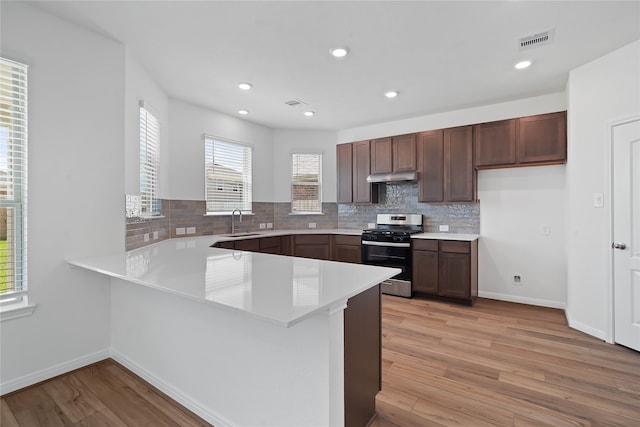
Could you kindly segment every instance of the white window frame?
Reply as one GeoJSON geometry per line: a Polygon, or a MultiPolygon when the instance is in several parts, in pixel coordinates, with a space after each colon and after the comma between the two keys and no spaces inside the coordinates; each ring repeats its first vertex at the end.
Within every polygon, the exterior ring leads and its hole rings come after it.
{"type": "Polygon", "coordinates": [[[141,217],[157,217],[161,215],[160,199],[158,194],[159,188],[160,158],[160,123],[154,111],[144,101],[140,101],[140,172],[139,181],[141,206],[141,217]]]}
{"type": "Polygon", "coordinates": [[[322,214],[322,176],[323,152],[295,152],[290,154],[290,177],[291,181],[290,190],[291,210],[291,214],[298,215],[312,215],[322,214]],[[298,185],[317,185],[317,210],[296,208],[296,201],[294,197],[297,192],[293,189],[298,185]],[[310,157],[310,160],[316,162],[318,167],[317,174],[317,181],[313,182],[306,181],[297,183],[294,181],[295,177],[296,159],[302,157],[310,157]]]}
{"type": "Polygon", "coordinates": [[[10,103],[10,109],[0,109],[0,127],[5,128],[6,134],[0,152],[4,160],[0,161],[0,169],[5,170],[4,178],[0,179],[5,194],[0,195],[1,207],[12,209],[12,216],[7,211],[7,258],[2,267],[8,267],[6,285],[12,285],[9,291],[3,289],[0,293],[0,320],[6,320],[31,314],[36,306],[28,304],[27,249],[27,200],[28,196],[27,183],[27,153],[28,149],[27,136],[28,103],[27,80],[28,66],[5,58],[0,58],[0,95],[5,103],[10,103]]]}
{"type": "MultiPolygon", "coordinates": [[[[204,134],[203,138],[204,142],[204,174],[206,215],[229,215],[236,209],[240,209],[243,214],[251,214],[253,197],[253,146],[224,138],[204,134]],[[241,183],[230,183],[226,185],[220,177],[214,178],[208,176],[214,172],[212,168],[216,161],[216,152],[220,153],[221,161],[228,164],[222,167],[229,171],[237,170],[240,175],[241,183]],[[215,201],[211,197],[214,191],[221,191],[229,196],[234,192],[240,192],[239,200],[215,201]]],[[[223,197],[224,193],[219,195],[223,197]]]]}

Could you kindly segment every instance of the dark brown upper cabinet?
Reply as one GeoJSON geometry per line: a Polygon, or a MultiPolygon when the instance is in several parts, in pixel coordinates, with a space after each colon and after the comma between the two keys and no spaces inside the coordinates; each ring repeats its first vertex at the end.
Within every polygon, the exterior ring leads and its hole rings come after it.
{"type": "Polygon", "coordinates": [[[337,203],[353,203],[353,157],[352,144],[350,143],[337,145],[336,159],[337,169],[337,203]]]}
{"type": "Polygon", "coordinates": [[[486,167],[505,165],[513,165],[516,161],[516,147],[517,119],[506,120],[480,124],[474,126],[475,160],[476,167],[486,167]]]}
{"type": "Polygon", "coordinates": [[[416,160],[416,134],[405,135],[375,139],[371,141],[371,173],[385,173],[409,171],[415,171],[417,167],[416,160]]]}
{"type": "Polygon", "coordinates": [[[557,164],[566,163],[566,112],[559,112],[479,124],[474,126],[475,168],[482,169],[557,164]]]}
{"type": "Polygon", "coordinates": [[[444,129],[444,201],[451,202],[470,202],[476,200],[476,172],[473,166],[473,133],[472,126],[465,126],[461,127],[444,129]]]}
{"type": "Polygon", "coordinates": [[[353,169],[352,173],[353,191],[353,203],[377,203],[378,199],[378,193],[376,185],[367,182],[367,178],[371,173],[370,141],[362,141],[352,143],[353,149],[353,169]]]}
{"type": "Polygon", "coordinates": [[[534,116],[524,117],[519,119],[519,125],[517,145],[517,161],[521,164],[530,164],[534,163],[541,164],[566,163],[567,136],[566,133],[566,112],[559,112],[534,116]]]}
{"type": "Polygon", "coordinates": [[[418,135],[417,151],[419,179],[418,184],[418,202],[465,202],[476,201],[476,173],[473,167],[473,132],[472,125],[441,130],[423,132],[418,135]]]}
{"type": "Polygon", "coordinates": [[[417,152],[418,180],[419,202],[444,202],[444,175],[443,171],[444,163],[444,131],[442,129],[418,133],[417,152]]]}

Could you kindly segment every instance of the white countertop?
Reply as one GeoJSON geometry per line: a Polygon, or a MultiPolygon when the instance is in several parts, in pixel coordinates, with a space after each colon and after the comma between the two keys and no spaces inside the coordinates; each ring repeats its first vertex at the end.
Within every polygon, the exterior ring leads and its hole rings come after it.
{"type": "MultiPolygon", "coordinates": [[[[344,229],[299,229],[295,230],[266,230],[252,231],[250,235],[244,236],[240,235],[236,237],[229,235],[218,235],[210,236],[214,242],[229,240],[235,240],[257,238],[275,236],[298,234],[330,234],[353,235],[358,236],[362,234],[362,230],[344,229]]],[[[457,240],[460,241],[473,241],[479,239],[481,235],[475,234],[425,232],[411,235],[412,238],[417,239],[457,240]]]]}
{"type": "MultiPolygon", "coordinates": [[[[204,236],[191,238],[170,239],[128,252],[69,261],[69,264],[165,292],[211,304],[216,307],[239,312],[286,327],[291,326],[318,312],[334,308],[348,299],[399,273],[399,269],[318,260],[213,248],[209,246],[225,236],[204,236]]],[[[257,237],[276,234],[266,232],[257,237]]],[[[278,231],[277,235],[291,233],[278,231]]],[[[317,230],[326,234],[328,230],[317,230]]]]}

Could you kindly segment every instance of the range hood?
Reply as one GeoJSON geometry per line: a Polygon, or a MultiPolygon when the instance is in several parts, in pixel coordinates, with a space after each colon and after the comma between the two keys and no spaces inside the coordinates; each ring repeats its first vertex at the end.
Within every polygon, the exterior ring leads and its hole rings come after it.
{"type": "Polygon", "coordinates": [[[379,173],[372,174],[367,177],[367,182],[372,183],[390,182],[407,181],[417,181],[417,171],[407,171],[405,172],[379,173]]]}

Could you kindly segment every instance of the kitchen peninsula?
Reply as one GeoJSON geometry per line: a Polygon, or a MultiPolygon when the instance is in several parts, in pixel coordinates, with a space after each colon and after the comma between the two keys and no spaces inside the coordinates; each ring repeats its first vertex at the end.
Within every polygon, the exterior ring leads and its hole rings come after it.
{"type": "Polygon", "coordinates": [[[359,396],[359,374],[379,382],[380,332],[380,282],[399,273],[396,269],[214,248],[215,236],[167,240],[129,252],[70,261],[71,265],[111,276],[111,356],[214,425],[313,426],[364,425],[369,420],[357,421],[359,408],[366,407],[370,396],[359,396]],[[366,351],[377,364],[377,372],[355,372],[348,368],[352,351],[366,351]]]}

